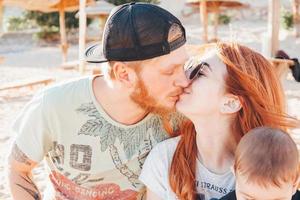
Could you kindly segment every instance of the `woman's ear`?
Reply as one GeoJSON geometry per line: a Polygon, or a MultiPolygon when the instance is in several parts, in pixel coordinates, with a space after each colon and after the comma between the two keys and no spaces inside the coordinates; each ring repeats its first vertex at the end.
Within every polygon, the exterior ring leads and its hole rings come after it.
{"type": "Polygon", "coordinates": [[[230,94],[227,94],[222,98],[220,108],[220,112],[224,114],[232,114],[237,112],[242,108],[242,104],[240,98],[238,96],[230,94]]]}
{"type": "Polygon", "coordinates": [[[133,87],[135,84],[137,78],[134,69],[131,68],[123,62],[115,62],[112,68],[112,73],[114,73],[115,80],[119,81],[127,87],[133,87]]]}

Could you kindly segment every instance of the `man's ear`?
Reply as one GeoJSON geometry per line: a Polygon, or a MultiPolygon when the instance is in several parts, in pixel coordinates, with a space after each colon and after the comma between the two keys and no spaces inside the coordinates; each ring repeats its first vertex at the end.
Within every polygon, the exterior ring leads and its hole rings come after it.
{"type": "Polygon", "coordinates": [[[127,87],[133,87],[135,84],[137,78],[136,75],[135,71],[123,62],[115,62],[112,68],[112,73],[114,73],[115,79],[123,84],[127,87]]]}
{"type": "Polygon", "coordinates": [[[220,106],[220,112],[224,114],[232,114],[237,112],[242,108],[242,104],[240,98],[238,96],[231,94],[227,94],[222,98],[220,106]]]}

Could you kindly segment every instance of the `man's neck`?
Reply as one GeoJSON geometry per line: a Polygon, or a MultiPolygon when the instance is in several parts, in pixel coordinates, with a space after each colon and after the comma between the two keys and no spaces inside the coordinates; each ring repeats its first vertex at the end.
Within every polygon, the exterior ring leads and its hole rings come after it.
{"type": "Polygon", "coordinates": [[[137,105],[136,103],[132,101],[127,91],[125,91],[119,87],[113,84],[110,86],[106,80],[101,75],[93,80],[93,92],[97,101],[101,106],[104,111],[114,120],[122,124],[129,125],[135,124],[145,118],[148,113],[137,105]]]}

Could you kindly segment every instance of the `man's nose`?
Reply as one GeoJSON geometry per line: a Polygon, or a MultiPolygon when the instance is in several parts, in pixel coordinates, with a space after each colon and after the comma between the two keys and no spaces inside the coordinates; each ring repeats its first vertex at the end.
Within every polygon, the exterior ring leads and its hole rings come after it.
{"type": "Polygon", "coordinates": [[[190,82],[189,78],[188,80],[185,74],[183,67],[177,78],[175,82],[175,84],[176,86],[184,88],[189,86],[190,82]]]}

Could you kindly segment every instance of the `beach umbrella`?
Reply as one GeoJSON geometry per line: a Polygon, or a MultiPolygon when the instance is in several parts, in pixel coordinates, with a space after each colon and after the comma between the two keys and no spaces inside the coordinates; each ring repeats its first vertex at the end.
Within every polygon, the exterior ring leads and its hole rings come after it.
{"type": "MultiPolygon", "coordinates": [[[[21,7],[27,10],[46,12],[46,13],[51,12],[59,12],[60,35],[61,37],[61,47],[63,55],[62,57],[64,63],[67,59],[67,53],[68,47],[66,34],[65,19],[65,12],[71,12],[75,11],[79,9],[79,0],[2,0],[2,5],[9,6],[16,6],[21,7]]],[[[94,2],[94,0],[87,0],[88,5],[89,4],[94,2]]],[[[1,10],[2,8],[0,8],[0,16],[1,18],[1,10]]],[[[0,7],[1,7],[1,0],[0,1],[0,7]]]]}
{"type": "Polygon", "coordinates": [[[2,21],[3,17],[3,2],[0,0],[0,38],[2,36],[3,30],[3,19],[2,21]]]}
{"type": "Polygon", "coordinates": [[[223,10],[228,9],[238,9],[247,7],[247,4],[245,4],[238,0],[187,0],[187,5],[191,5],[190,6],[199,8],[200,13],[200,17],[203,28],[203,40],[204,42],[208,42],[208,13],[214,13],[214,40],[218,39],[217,38],[217,33],[219,13],[223,10]]]}

